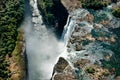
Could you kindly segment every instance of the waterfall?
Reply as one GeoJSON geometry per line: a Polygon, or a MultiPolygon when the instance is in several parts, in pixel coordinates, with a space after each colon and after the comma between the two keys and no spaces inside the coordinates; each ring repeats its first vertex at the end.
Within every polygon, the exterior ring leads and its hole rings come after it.
{"type": "MultiPolygon", "coordinates": [[[[89,64],[85,65],[85,67],[92,64],[100,66],[102,66],[102,65],[101,61],[106,59],[106,56],[110,57],[115,53],[112,50],[111,42],[109,42],[110,38],[113,37],[117,37],[107,29],[109,25],[109,28],[118,27],[119,27],[119,24],[115,21],[119,19],[117,19],[112,16],[108,11],[101,10],[99,11],[93,12],[93,14],[96,19],[96,20],[101,21],[101,17],[102,19],[104,15],[105,16],[105,20],[107,20],[111,22],[107,25],[103,25],[100,23],[95,22],[91,22],[87,19],[90,19],[85,17],[91,14],[90,13],[90,12],[84,9],[77,9],[75,10],[69,14],[67,24],[65,25],[62,37],[63,38],[65,39],[63,40],[65,45],[64,51],[59,55],[59,57],[63,57],[68,62],[71,67],[73,71],[78,70],[80,70],[75,68],[77,67],[74,67],[74,63],[78,60],[83,60],[81,59],[89,60],[90,62],[89,64]],[[76,50],[76,45],[81,46],[79,47],[83,47],[79,49],[81,50],[76,50]],[[102,36],[103,40],[98,40],[98,38],[101,38],[102,36]],[[116,22],[117,23],[113,26],[111,25],[115,24],[112,22],[116,22]],[[105,37],[108,41],[106,41],[104,39],[105,37]],[[84,42],[85,40],[89,40],[85,42],[85,45],[84,42]],[[99,28],[95,28],[95,24],[97,27],[99,28]]],[[[76,75],[82,76],[78,78],[80,79],[78,80],[91,80],[90,77],[87,76],[83,68],[81,71],[82,72],[76,75]]],[[[64,70],[63,73],[59,73],[55,72],[54,75],[52,78],[54,80],[54,78],[53,77],[57,74],[65,75],[64,70]]],[[[111,80],[113,80],[114,76],[114,75],[107,77],[111,80]]]]}
{"type": "MultiPolygon", "coordinates": [[[[111,36],[115,36],[111,34],[106,27],[104,29],[102,24],[94,23],[96,22],[90,23],[90,22],[86,20],[81,20],[80,22],[80,19],[83,19],[86,15],[90,14],[88,13],[90,12],[84,9],[77,9],[70,13],[68,17],[67,24],[65,25],[62,37],[62,42],[58,40],[55,36],[53,31],[46,28],[46,26],[43,22],[41,14],[37,6],[37,0],[30,0],[30,3],[27,3],[26,8],[25,15],[25,19],[23,24],[22,25],[25,31],[26,50],[26,52],[28,60],[28,80],[50,80],[50,79],[52,75],[54,65],[56,64],[59,57],[62,57],[66,59],[73,70],[77,69],[73,66],[73,62],[80,59],[86,59],[90,60],[91,64],[94,64],[96,61],[100,66],[101,64],[100,60],[105,58],[103,57],[106,55],[112,56],[113,52],[109,49],[104,48],[104,46],[108,46],[108,48],[110,44],[107,42],[94,41],[88,42],[88,44],[83,45],[82,43],[80,44],[79,45],[79,41],[73,41],[73,43],[70,43],[70,39],[71,40],[74,38],[81,37],[86,35],[90,33],[93,35],[97,35],[99,36],[97,32],[102,33],[104,33],[103,36],[109,35],[111,36]],[[78,45],[82,46],[82,50],[76,51],[76,45],[78,45]],[[100,28],[103,28],[99,30],[98,30],[93,27],[95,25],[96,25],[100,28]],[[76,28],[81,29],[75,32],[76,28]],[[88,54],[87,55],[87,56],[84,55],[88,54]]],[[[119,26],[119,22],[115,19],[107,12],[106,14],[107,16],[110,20],[110,27],[114,26],[117,27],[119,26]],[[113,25],[116,23],[112,23],[116,20],[117,25],[113,25]]],[[[84,80],[90,80],[90,79],[85,77],[84,80]]],[[[84,74],[84,70],[81,74],[82,75],[84,74]]],[[[56,74],[55,72],[54,76],[56,74]]]]}
{"type": "Polygon", "coordinates": [[[26,50],[27,57],[28,61],[28,78],[26,79],[31,80],[49,80],[51,78],[53,69],[54,66],[57,61],[58,56],[61,52],[63,48],[63,43],[58,40],[55,36],[54,32],[53,31],[49,29],[49,30],[47,29],[45,24],[43,22],[41,14],[38,9],[37,4],[37,0],[31,0],[28,2],[27,0],[26,3],[25,18],[23,24],[21,25],[25,31],[26,50]]]}

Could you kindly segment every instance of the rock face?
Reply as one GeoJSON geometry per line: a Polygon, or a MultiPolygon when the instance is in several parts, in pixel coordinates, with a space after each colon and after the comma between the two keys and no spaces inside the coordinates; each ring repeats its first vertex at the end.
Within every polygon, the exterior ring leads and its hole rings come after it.
{"type": "Polygon", "coordinates": [[[78,68],[82,68],[88,63],[90,63],[90,60],[86,59],[80,59],[82,60],[78,60],[74,63],[74,67],[78,68]]]}
{"type": "Polygon", "coordinates": [[[40,11],[43,17],[44,23],[47,25],[49,25],[49,27],[52,26],[55,28],[57,34],[57,38],[59,35],[60,37],[63,30],[64,26],[66,23],[68,15],[68,11],[67,10],[63,5],[60,0],[48,0],[50,1],[42,0],[37,0],[38,4],[37,4],[40,11]]]}
{"type": "Polygon", "coordinates": [[[68,75],[62,74],[57,74],[56,76],[55,74],[54,80],[78,80],[76,79],[75,78],[73,75],[69,74],[70,75],[66,74],[68,75]]]}
{"type": "Polygon", "coordinates": [[[59,72],[57,73],[63,72],[63,71],[68,65],[68,63],[64,58],[60,57],[57,63],[54,68],[54,72],[59,72]]]}
{"type": "MultiPolygon", "coordinates": [[[[86,2],[86,3],[90,0],[61,0],[61,2],[65,7],[68,11],[69,12],[70,12],[76,9],[81,8],[82,8],[82,3],[80,2],[86,2]]],[[[116,5],[118,4],[119,6],[119,3],[116,2],[119,2],[120,0],[99,0],[97,1],[101,1],[105,3],[112,3],[112,2],[117,3],[116,5]]],[[[115,6],[114,4],[114,8],[117,8],[115,6]]]]}
{"type": "Polygon", "coordinates": [[[65,7],[68,11],[69,12],[70,12],[78,8],[81,8],[82,6],[80,0],[61,0],[61,2],[65,7]]]}
{"type": "Polygon", "coordinates": [[[117,76],[116,80],[120,80],[120,76],[117,76]]]}
{"type": "Polygon", "coordinates": [[[94,65],[90,65],[86,67],[85,70],[91,78],[93,80],[102,80],[100,79],[105,80],[112,80],[108,77],[106,76],[110,75],[110,72],[106,69],[101,68],[100,66],[94,65]]]}
{"type": "MultiPolygon", "coordinates": [[[[64,30],[65,32],[64,36],[66,47],[66,49],[62,54],[60,58],[54,68],[54,72],[52,78],[52,80],[113,80],[115,79],[114,75],[115,75],[115,68],[113,67],[111,71],[109,69],[111,64],[107,64],[107,62],[109,62],[111,60],[115,53],[113,50],[113,45],[114,47],[118,38],[116,34],[111,31],[113,29],[118,29],[120,26],[120,19],[118,18],[113,17],[110,13],[103,10],[92,11],[90,10],[88,11],[84,9],[79,9],[77,8],[81,8],[80,0],[60,0],[69,12],[69,17],[66,25],[64,30]]],[[[116,79],[119,80],[119,75],[116,79]]],[[[108,1],[112,1],[110,0],[105,0],[108,1]]]]}
{"type": "Polygon", "coordinates": [[[52,80],[77,80],[74,74],[73,75],[73,70],[72,69],[70,65],[69,67],[69,64],[64,58],[60,57],[54,68],[52,80]]]}

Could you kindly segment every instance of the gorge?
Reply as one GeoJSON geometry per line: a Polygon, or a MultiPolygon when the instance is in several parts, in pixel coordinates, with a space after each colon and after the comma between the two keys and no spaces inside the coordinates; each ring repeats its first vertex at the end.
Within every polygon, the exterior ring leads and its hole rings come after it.
{"type": "Polygon", "coordinates": [[[120,0],[1,0],[0,3],[0,80],[120,80],[120,0]]]}
{"type": "MultiPolygon", "coordinates": [[[[112,80],[116,79],[115,74],[116,72],[119,76],[119,73],[118,73],[113,70],[111,70],[112,64],[107,62],[111,61],[112,57],[116,54],[113,49],[115,44],[118,37],[112,30],[113,30],[120,27],[120,19],[116,18],[112,15],[111,10],[113,8],[109,7],[109,6],[103,9],[95,11],[96,10],[76,8],[70,11],[69,14],[67,22],[65,26],[60,40],[56,37],[53,29],[51,28],[47,28],[46,24],[43,22],[41,13],[38,8],[37,0],[30,0],[30,8],[26,11],[31,10],[31,12],[27,12],[25,32],[26,46],[26,51],[28,62],[28,80],[80,80],[112,80]]],[[[116,69],[120,70],[119,69],[119,64],[114,64],[117,65],[116,69]]]]}
{"type": "Polygon", "coordinates": [[[37,0],[31,0],[29,1],[28,1],[26,5],[25,20],[23,23],[22,27],[25,29],[25,33],[26,49],[27,60],[28,62],[27,61],[28,67],[28,75],[27,80],[44,80],[49,79],[51,78],[54,65],[56,62],[57,58],[59,54],[60,52],[61,54],[61,50],[63,46],[63,44],[55,37],[54,30],[52,29],[48,29],[44,23],[42,19],[41,13],[39,11],[37,5],[37,0]]]}

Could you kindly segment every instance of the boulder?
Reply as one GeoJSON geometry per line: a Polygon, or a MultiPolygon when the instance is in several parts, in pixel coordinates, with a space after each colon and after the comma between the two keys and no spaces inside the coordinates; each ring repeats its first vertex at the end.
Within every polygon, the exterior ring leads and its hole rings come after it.
{"type": "Polygon", "coordinates": [[[117,75],[116,80],[120,80],[120,76],[118,76],[117,75]]]}
{"type": "Polygon", "coordinates": [[[90,63],[90,60],[86,59],[80,59],[82,60],[78,60],[74,63],[74,67],[80,68],[84,67],[87,63],[90,63]]]}
{"type": "Polygon", "coordinates": [[[54,68],[53,76],[52,76],[51,80],[79,80],[75,78],[77,77],[73,74],[73,69],[72,68],[64,58],[60,57],[57,63],[54,68]],[[56,73],[55,74],[55,72],[56,72],[56,73]]]}
{"type": "Polygon", "coordinates": [[[79,51],[83,49],[81,45],[77,44],[76,47],[76,51],[79,51]]]}
{"type": "Polygon", "coordinates": [[[69,12],[70,12],[74,10],[82,7],[80,0],[61,0],[61,2],[68,11],[69,12]]]}
{"type": "Polygon", "coordinates": [[[89,65],[85,67],[85,72],[87,72],[89,76],[90,76],[92,80],[110,80],[109,77],[110,79],[109,75],[110,77],[110,71],[109,73],[108,69],[105,69],[97,65],[92,64],[94,65],[89,65]]]}
{"type": "Polygon", "coordinates": [[[57,74],[54,76],[54,80],[79,80],[77,79],[76,79],[74,75],[70,74],[57,74]]]}
{"type": "Polygon", "coordinates": [[[58,72],[59,73],[63,72],[63,71],[69,64],[68,63],[64,58],[60,57],[58,61],[54,67],[54,72],[58,72]]]}

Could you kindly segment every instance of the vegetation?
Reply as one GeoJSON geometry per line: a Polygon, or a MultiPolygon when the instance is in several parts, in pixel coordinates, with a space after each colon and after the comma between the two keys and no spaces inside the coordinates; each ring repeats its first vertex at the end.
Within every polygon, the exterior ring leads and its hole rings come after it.
{"type": "Polygon", "coordinates": [[[102,8],[107,6],[109,4],[109,0],[108,2],[106,2],[102,0],[86,0],[88,1],[82,0],[81,2],[83,7],[86,8],[98,10],[96,9],[102,9],[102,8]]]}
{"type": "Polygon", "coordinates": [[[53,13],[52,12],[54,4],[53,5],[53,0],[38,0],[38,5],[40,6],[38,6],[42,13],[44,17],[43,19],[44,19],[46,23],[50,24],[54,24],[54,22],[55,18],[53,13]]]}
{"type": "Polygon", "coordinates": [[[120,19],[120,7],[114,10],[112,11],[114,12],[112,12],[115,17],[119,17],[120,19]]]}
{"type": "Polygon", "coordinates": [[[86,70],[87,73],[89,73],[93,74],[95,71],[96,70],[92,67],[87,67],[86,70]]]}
{"type": "Polygon", "coordinates": [[[116,76],[120,76],[120,35],[119,31],[120,33],[120,28],[115,28],[117,29],[113,29],[113,31],[118,37],[115,44],[112,44],[113,46],[112,50],[114,53],[110,59],[110,61],[102,61],[103,65],[103,67],[110,69],[111,73],[112,71],[116,73],[116,76]]]}
{"type": "Polygon", "coordinates": [[[54,27],[55,28],[55,32],[58,38],[60,38],[61,37],[64,26],[66,23],[68,16],[68,12],[61,2],[61,0],[38,0],[38,7],[43,17],[43,19],[46,25],[49,25],[48,28],[50,27],[54,27]]]}
{"type": "Polygon", "coordinates": [[[13,66],[14,69],[10,68],[11,73],[14,73],[11,78],[13,80],[24,80],[25,78],[25,61],[23,56],[24,54],[24,49],[22,48],[26,47],[24,45],[23,32],[19,30],[19,32],[17,33],[19,33],[17,37],[16,45],[14,51],[12,53],[12,61],[10,62],[14,62],[13,63],[9,65],[13,66]],[[14,68],[17,67],[16,69],[14,68]],[[14,66],[14,64],[15,64],[15,65],[14,66]]]}
{"type": "Polygon", "coordinates": [[[8,67],[10,63],[9,64],[7,60],[6,62],[6,56],[8,55],[9,57],[13,56],[12,55],[11,56],[12,52],[14,49],[16,45],[17,36],[18,34],[17,29],[23,18],[24,8],[24,0],[0,0],[0,80],[6,80],[11,76],[10,69],[9,71],[8,67]]]}

